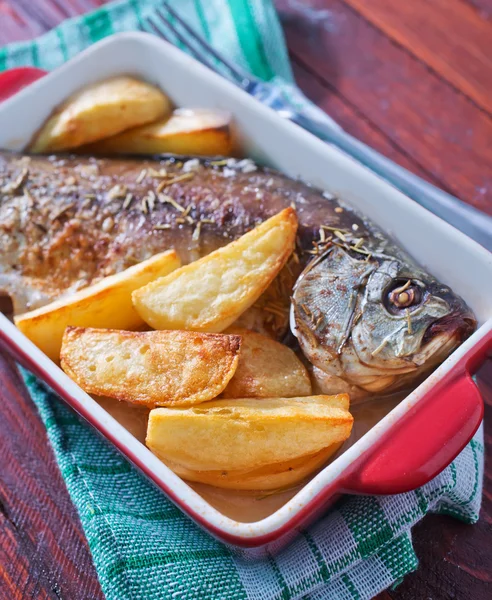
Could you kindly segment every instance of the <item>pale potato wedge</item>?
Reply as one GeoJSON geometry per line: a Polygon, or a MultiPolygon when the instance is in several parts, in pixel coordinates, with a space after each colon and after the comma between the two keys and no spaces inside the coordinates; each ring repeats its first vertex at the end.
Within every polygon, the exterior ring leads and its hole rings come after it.
{"type": "Polygon", "coordinates": [[[221,393],[233,375],[237,367],[241,342],[240,336],[220,334],[206,334],[182,331],[164,331],[134,332],[87,328],[68,327],[63,337],[61,353],[61,367],[80,387],[89,393],[115,398],[140,405],[152,406],[189,406],[209,400],[221,393]]]}
{"type": "Polygon", "coordinates": [[[215,400],[187,409],[158,408],[150,412],[146,444],[162,461],[193,471],[222,471],[251,470],[315,454],[332,445],[346,440],[351,432],[353,418],[347,410],[331,403],[329,396],[313,396],[308,399],[286,398],[215,400]]]}
{"type": "Polygon", "coordinates": [[[219,155],[230,156],[235,153],[235,146],[230,113],[217,109],[176,109],[170,118],[165,118],[151,124],[131,129],[112,137],[94,143],[81,149],[84,153],[110,156],[116,154],[135,154],[150,155],[166,153],[189,155],[215,156],[219,155]]]}
{"type": "Polygon", "coordinates": [[[134,308],[131,299],[132,291],[159,277],[167,274],[179,267],[181,263],[175,251],[171,250],[154,256],[117,274],[106,277],[97,283],[76,292],[68,297],[53,302],[48,305],[20,315],[14,318],[15,323],[21,331],[55,362],[59,360],[62,338],[66,327],[70,325],[85,327],[102,327],[131,330],[142,328],[144,322],[134,308]]]}
{"type": "Polygon", "coordinates": [[[235,374],[222,394],[223,398],[270,397],[284,397],[307,396],[311,394],[311,383],[307,370],[293,350],[284,345],[261,334],[239,328],[231,327],[226,332],[241,335],[242,339],[241,353],[237,370],[235,374]]]}
{"type": "Polygon", "coordinates": [[[299,483],[318,470],[336,453],[343,443],[339,442],[328,447],[315,454],[251,470],[219,471],[194,471],[172,463],[164,461],[177,475],[189,481],[203,483],[221,488],[239,490],[261,490],[266,491],[271,490],[280,491],[284,488],[289,488],[299,483]]]}
{"type": "MultiPolygon", "coordinates": [[[[191,470],[169,460],[163,460],[176,474],[186,480],[210,485],[221,488],[240,490],[272,490],[279,491],[284,488],[292,487],[316,472],[328,462],[343,444],[345,440],[333,444],[314,454],[282,462],[271,464],[254,469],[232,470],[191,470]]],[[[349,411],[350,399],[346,393],[333,396],[326,397],[326,401],[330,406],[349,411]]],[[[299,402],[311,403],[312,397],[295,399],[299,402]]],[[[244,340],[241,352],[243,352],[244,340]]]]}
{"type": "Polygon", "coordinates": [[[227,328],[248,308],[254,303],[275,277],[288,259],[294,247],[297,227],[296,211],[289,207],[269,219],[237,240],[186,266],[135,291],[132,296],[135,307],[143,319],[155,329],[182,329],[209,332],[220,332],[227,328]]]}
{"type": "Polygon", "coordinates": [[[78,147],[119,133],[127,129],[149,123],[166,116],[171,112],[171,103],[164,93],[155,86],[129,76],[118,76],[84,88],[67,99],[44,124],[31,143],[29,150],[34,153],[60,151],[78,147]]]}

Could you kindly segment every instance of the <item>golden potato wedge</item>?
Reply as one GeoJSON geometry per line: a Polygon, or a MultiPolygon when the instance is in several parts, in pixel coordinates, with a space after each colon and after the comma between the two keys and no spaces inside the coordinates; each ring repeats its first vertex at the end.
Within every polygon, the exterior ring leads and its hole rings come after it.
{"type": "Polygon", "coordinates": [[[242,339],[241,353],[237,370],[230,382],[222,394],[223,398],[272,397],[284,397],[307,396],[311,395],[311,383],[307,370],[293,350],[284,345],[258,333],[239,328],[231,327],[226,332],[241,335],[242,339]]]}
{"type": "MultiPolygon", "coordinates": [[[[345,442],[341,441],[326,448],[315,454],[265,466],[250,470],[212,470],[208,471],[188,469],[170,461],[164,461],[177,475],[189,481],[203,483],[217,487],[238,490],[279,490],[296,485],[318,470],[326,464],[345,442]]],[[[332,406],[349,411],[350,399],[346,393],[333,396],[326,400],[332,406]]],[[[298,402],[311,402],[311,397],[297,398],[298,402]]],[[[244,339],[241,353],[243,353],[244,339]]]]}
{"type": "Polygon", "coordinates": [[[131,330],[140,328],[144,323],[132,304],[131,295],[132,291],[159,277],[167,274],[180,266],[181,262],[175,251],[171,250],[156,255],[115,275],[108,276],[95,284],[80,290],[66,298],[61,299],[41,308],[20,315],[14,318],[15,323],[21,331],[55,362],[59,360],[62,338],[66,327],[70,325],[86,327],[102,327],[131,330]]]}
{"type": "Polygon", "coordinates": [[[315,454],[328,447],[347,439],[351,431],[353,419],[348,411],[332,403],[329,396],[313,396],[308,399],[286,398],[215,400],[187,409],[157,408],[150,412],[146,444],[162,461],[194,471],[222,471],[251,470],[315,454]]]}
{"type": "Polygon", "coordinates": [[[176,109],[169,119],[165,118],[151,124],[131,129],[112,137],[94,143],[81,149],[84,153],[110,156],[114,154],[135,154],[150,155],[164,153],[211,156],[221,155],[230,157],[235,151],[235,147],[230,113],[216,109],[176,109]]]}
{"type": "Polygon", "coordinates": [[[336,453],[344,442],[339,442],[328,447],[315,454],[251,470],[219,471],[194,471],[172,463],[165,461],[168,466],[179,476],[189,481],[203,483],[221,488],[240,490],[271,490],[280,491],[284,488],[291,487],[299,483],[318,470],[336,453]]]}
{"type": "Polygon", "coordinates": [[[108,396],[140,405],[153,406],[190,406],[216,397],[225,387],[237,368],[241,341],[240,336],[220,334],[205,334],[181,331],[164,331],[134,332],[74,327],[68,327],[63,337],[61,353],[61,367],[84,391],[101,396],[108,396]]]}
{"type": "Polygon", "coordinates": [[[132,297],[136,309],[143,319],[155,329],[182,329],[209,332],[221,332],[233,323],[245,310],[251,306],[268,286],[283,266],[294,248],[297,225],[297,218],[293,209],[287,208],[269,219],[237,240],[188,265],[133,292],[132,297]]]}
{"type": "Polygon", "coordinates": [[[149,123],[166,116],[171,112],[171,103],[161,90],[154,86],[129,76],[118,76],[84,88],[67,99],[44,124],[31,143],[29,150],[34,153],[58,151],[70,149],[114,135],[127,129],[149,123]]]}
{"type": "Polygon", "coordinates": [[[349,411],[350,405],[350,396],[345,393],[338,393],[340,394],[328,395],[323,395],[323,394],[311,396],[301,397],[297,397],[296,401],[300,403],[304,402],[308,403],[308,404],[312,402],[312,398],[323,398],[323,401],[328,404],[334,408],[339,408],[346,411],[349,411]]]}

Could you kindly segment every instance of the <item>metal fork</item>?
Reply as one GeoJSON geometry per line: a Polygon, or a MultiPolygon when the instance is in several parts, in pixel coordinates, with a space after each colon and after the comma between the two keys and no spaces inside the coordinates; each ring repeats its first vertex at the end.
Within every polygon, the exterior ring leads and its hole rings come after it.
{"type": "Polygon", "coordinates": [[[406,170],[347,133],[334,121],[326,115],[307,114],[305,110],[299,108],[285,96],[278,86],[258,79],[230,61],[215,49],[200,35],[165,1],[161,5],[172,18],[172,22],[161,9],[157,8],[145,20],[147,30],[173,44],[171,33],[190,54],[210,69],[225,76],[245,91],[273,109],[283,117],[288,119],[325,141],[332,144],[360,162],[426,208],[492,251],[492,217],[450,195],[406,170]]]}

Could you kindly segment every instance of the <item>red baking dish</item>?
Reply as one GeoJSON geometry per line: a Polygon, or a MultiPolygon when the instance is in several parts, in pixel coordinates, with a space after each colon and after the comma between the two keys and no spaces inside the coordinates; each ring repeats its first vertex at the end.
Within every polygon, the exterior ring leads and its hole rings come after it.
{"type": "Polygon", "coordinates": [[[420,487],[441,472],[469,442],[483,418],[483,401],[472,376],[486,359],[492,356],[492,255],[474,242],[415,203],[346,155],[292,124],[168,44],[145,34],[121,34],[100,42],[45,78],[39,69],[16,69],[0,75],[0,122],[0,146],[20,150],[58,102],[79,87],[111,75],[130,72],[159,84],[178,106],[205,106],[225,108],[234,113],[245,147],[253,158],[264,160],[292,176],[299,176],[346,199],[392,234],[423,264],[465,298],[478,316],[479,329],[409,396],[383,402],[378,415],[371,409],[361,409],[361,426],[351,441],[320,473],[294,491],[273,496],[259,507],[250,496],[216,491],[201,484],[188,484],[176,476],[142,444],[142,437],[129,432],[125,414],[109,404],[101,405],[85,393],[6,319],[0,314],[0,343],[21,363],[51,386],[64,400],[116,446],[134,464],[194,521],[221,540],[255,555],[280,548],[293,537],[298,529],[314,521],[340,494],[397,494],[420,487]],[[296,147],[295,161],[288,149],[296,147]]]}

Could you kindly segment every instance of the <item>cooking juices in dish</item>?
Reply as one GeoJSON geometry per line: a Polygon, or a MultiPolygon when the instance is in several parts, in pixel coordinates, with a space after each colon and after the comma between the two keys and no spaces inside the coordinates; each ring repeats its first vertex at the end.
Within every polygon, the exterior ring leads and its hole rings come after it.
{"type": "MultiPolygon", "coordinates": [[[[305,480],[294,485],[289,485],[284,488],[269,490],[250,490],[225,488],[187,480],[189,485],[195,490],[209,503],[221,513],[235,520],[242,522],[254,522],[269,516],[294,497],[310,477],[314,476],[315,470],[305,480]]],[[[324,462],[323,466],[329,464],[356,442],[379,421],[387,414],[406,396],[401,392],[384,398],[373,397],[372,401],[358,404],[351,409],[354,419],[351,435],[341,448],[324,462]]],[[[95,397],[99,404],[141,442],[145,444],[149,411],[143,408],[124,402],[116,402],[110,398],[95,397]]]]}
{"type": "MultiPolygon", "coordinates": [[[[18,327],[56,361],[63,336],[62,365],[84,390],[147,405],[151,410],[146,444],[167,464],[186,479],[231,489],[276,490],[291,486],[321,467],[349,436],[353,426],[348,401],[381,396],[412,385],[438,364],[475,329],[475,319],[463,300],[419,266],[394,241],[335,197],[245,159],[166,156],[159,159],[91,158],[80,156],[23,156],[6,152],[0,155],[0,291],[11,297],[16,315],[18,327]],[[148,328],[181,331],[182,333],[115,331],[148,328]],[[114,320],[111,302],[125,307],[114,320]],[[156,398],[156,381],[167,392],[156,398]],[[291,350],[277,342],[289,343],[291,350]]],[[[65,103],[36,137],[37,150],[61,140],[72,147],[91,142],[93,151],[106,147],[93,126],[90,139],[65,142],[73,125],[111,112],[119,103],[97,84],[81,103],[80,95],[65,103]]],[[[111,133],[123,137],[129,149],[145,147],[142,141],[150,130],[162,149],[169,140],[171,110],[155,90],[113,81],[111,94],[137,91],[134,128],[123,134],[113,118],[111,133]],[[142,103],[151,102],[158,125],[141,125],[142,103]]],[[[180,123],[177,140],[184,138],[180,123]]]]}

